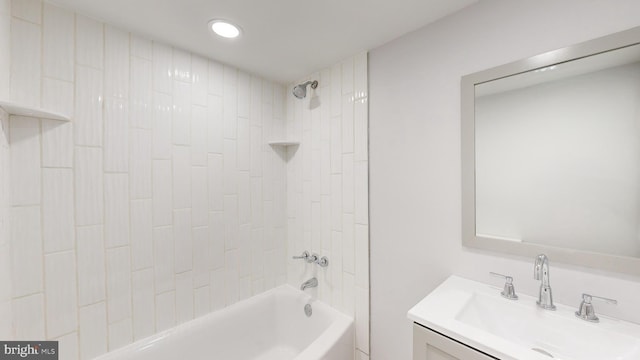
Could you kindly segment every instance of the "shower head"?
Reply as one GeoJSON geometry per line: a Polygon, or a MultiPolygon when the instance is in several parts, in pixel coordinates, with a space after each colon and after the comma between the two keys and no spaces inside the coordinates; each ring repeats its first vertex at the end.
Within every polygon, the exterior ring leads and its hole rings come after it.
{"type": "Polygon", "coordinates": [[[312,89],[316,89],[318,85],[318,81],[307,81],[307,82],[300,84],[299,84],[294,87],[292,92],[295,97],[299,99],[302,99],[306,97],[307,89],[307,85],[311,85],[312,89]]]}

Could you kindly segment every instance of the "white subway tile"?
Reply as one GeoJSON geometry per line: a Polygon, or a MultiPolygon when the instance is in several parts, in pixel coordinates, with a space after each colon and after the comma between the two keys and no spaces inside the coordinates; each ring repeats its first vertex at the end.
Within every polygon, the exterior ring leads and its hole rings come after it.
{"type": "MultiPolygon", "coordinates": [[[[137,128],[151,129],[152,125],[153,109],[152,111],[153,99],[152,83],[153,77],[153,65],[151,61],[135,57],[131,57],[130,99],[131,108],[130,119],[130,126],[137,128]]],[[[168,105],[170,106],[170,101],[168,105]]]]}
{"type": "Polygon", "coordinates": [[[78,335],[76,331],[72,333],[68,334],[55,339],[53,339],[59,342],[59,353],[65,354],[64,360],[78,360],[79,356],[78,352],[79,348],[78,335]]]}
{"type": "Polygon", "coordinates": [[[152,136],[150,130],[138,129],[130,129],[130,166],[129,170],[130,174],[130,195],[131,199],[150,199],[152,196],[152,136]]]}
{"type": "Polygon", "coordinates": [[[193,279],[194,287],[201,287],[209,284],[209,275],[210,251],[209,230],[207,226],[200,227],[194,227],[192,231],[193,235],[193,260],[194,264],[193,279]]]}
{"type": "Polygon", "coordinates": [[[356,280],[356,285],[365,288],[369,288],[369,231],[367,225],[355,224],[355,256],[356,266],[355,270],[356,280]]]}
{"type": "Polygon", "coordinates": [[[179,49],[174,49],[173,55],[174,75],[174,80],[185,82],[192,83],[191,68],[191,54],[183,50],[179,49]]]}
{"type": "Polygon", "coordinates": [[[153,90],[167,94],[172,94],[173,82],[173,49],[166,45],[154,41],[153,46],[153,90]]]}
{"type": "Polygon", "coordinates": [[[251,221],[251,183],[250,176],[248,171],[240,171],[238,177],[238,221],[241,225],[245,224],[249,224],[251,221]]]}
{"type": "Polygon", "coordinates": [[[76,330],[78,323],[77,315],[76,276],[76,259],[73,251],[45,255],[44,257],[45,269],[46,313],[47,338],[53,338],[76,330]]]}
{"type": "Polygon", "coordinates": [[[250,297],[252,292],[251,285],[252,285],[250,277],[243,277],[239,279],[238,284],[238,300],[244,300],[250,297]]]}
{"type": "Polygon", "coordinates": [[[73,164],[74,135],[72,122],[64,122],[53,120],[48,120],[44,119],[41,121],[42,127],[42,167],[64,167],[71,168],[73,164]]]}
{"type": "Polygon", "coordinates": [[[330,251],[331,247],[331,231],[332,227],[331,220],[332,222],[331,211],[331,197],[328,195],[322,195],[320,205],[320,234],[322,245],[322,251],[330,251]]]}
{"type": "Polygon", "coordinates": [[[131,34],[131,55],[137,57],[142,58],[148,60],[152,60],[153,56],[152,41],[134,34],[131,34]]]}
{"type": "Polygon", "coordinates": [[[331,173],[334,174],[342,172],[342,156],[343,152],[342,147],[342,120],[340,116],[331,118],[331,123],[331,173]]]}
{"type": "Polygon", "coordinates": [[[132,276],[133,306],[133,332],[134,340],[138,340],[154,334],[155,330],[155,305],[154,282],[154,272],[152,268],[134,272],[132,276]]]}
{"type": "Polygon", "coordinates": [[[43,27],[43,75],[61,80],[74,81],[74,51],[75,39],[74,32],[75,20],[74,13],[45,2],[44,6],[43,27]]]}
{"type": "Polygon", "coordinates": [[[369,291],[367,288],[363,288],[356,286],[355,291],[355,311],[356,343],[356,348],[367,353],[369,352],[369,291]]]}
{"type": "Polygon", "coordinates": [[[354,119],[354,153],[356,161],[368,161],[368,108],[367,99],[362,100],[358,100],[355,102],[354,119]]]}
{"type": "Polygon", "coordinates": [[[342,260],[342,233],[338,231],[332,231],[331,267],[330,271],[331,273],[332,293],[331,300],[331,304],[334,308],[343,309],[342,302],[343,301],[342,296],[343,278],[344,274],[342,270],[343,261],[342,260]]]}
{"type": "Polygon", "coordinates": [[[355,360],[368,360],[370,359],[369,355],[361,351],[359,347],[356,351],[356,355],[355,360]]]}
{"type": "Polygon", "coordinates": [[[342,304],[342,310],[346,313],[351,316],[355,316],[355,298],[356,294],[355,289],[355,282],[354,275],[350,273],[345,272],[343,275],[343,284],[342,297],[343,295],[342,304]]]}
{"type": "Polygon", "coordinates": [[[175,289],[174,278],[174,252],[173,229],[171,226],[153,228],[153,235],[155,259],[154,267],[155,281],[155,290],[156,294],[175,289]]]}
{"type": "Polygon", "coordinates": [[[102,150],[99,148],[93,148],[76,146],[75,151],[75,195],[76,225],[79,226],[99,224],[103,224],[103,179],[102,150]]]}
{"type": "Polygon", "coordinates": [[[207,169],[209,204],[209,210],[214,211],[222,211],[224,198],[223,197],[224,192],[223,183],[224,174],[223,155],[219,154],[208,154],[208,165],[207,169]]]}
{"type": "Polygon", "coordinates": [[[343,255],[343,271],[351,274],[355,274],[355,225],[354,218],[353,214],[344,213],[343,216],[342,233],[343,255]]]}
{"type": "Polygon", "coordinates": [[[354,153],[354,103],[352,94],[348,94],[343,96],[342,105],[342,117],[341,115],[342,133],[341,135],[342,139],[342,153],[354,153]]]}
{"type": "Polygon", "coordinates": [[[21,104],[30,105],[40,107],[41,65],[41,30],[40,26],[15,18],[11,19],[11,77],[10,88],[12,100],[21,104]]]}
{"type": "Polygon", "coordinates": [[[191,101],[191,84],[176,80],[173,87],[173,107],[172,130],[172,140],[174,144],[185,145],[190,145],[192,108],[191,101]]]}
{"type": "MultiPolygon", "coordinates": [[[[72,117],[74,113],[74,84],[71,82],[44,77],[42,80],[42,108],[72,117]]],[[[60,121],[56,121],[57,123],[61,123],[60,121]]]]}
{"type": "Polygon", "coordinates": [[[193,319],[194,313],[194,300],[193,296],[194,292],[193,283],[193,275],[191,271],[181,273],[176,275],[176,318],[178,325],[193,319]]]}
{"type": "Polygon", "coordinates": [[[237,87],[237,99],[238,103],[237,116],[241,118],[249,119],[250,114],[251,96],[251,76],[244,72],[240,71],[238,72],[237,87]]]}
{"type": "Polygon", "coordinates": [[[236,140],[224,139],[224,159],[223,163],[224,167],[224,177],[223,182],[224,190],[224,194],[227,195],[237,194],[238,190],[238,185],[237,187],[238,180],[237,161],[236,153],[237,155],[236,140]]]}
{"type": "Polygon", "coordinates": [[[154,92],[153,97],[153,159],[171,159],[172,139],[171,140],[172,124],[172,99],[170,95],[157,92],[154,92]]]}
{"type": "Polygon", "coordinates": [[[44,241],[44,252],[48,253],[66,250],[71,250],[74,248],[75,238],[73,180],[73,171],[69,169],[42,168],[43,181],[42,218],[44,241]]]}
{"type": "MultiPolygon", "coordinates": [[[[129,74],[130,56],[129,52],[130,48],[129,33],[106,24],[105,31],[105,37],[104,41],[105,45],[105,58],[104,62],[105,70],[105,96],[109,97],[113,97],[121,99],[128,99],[129,85],[130,78],[129,74]]],[[[136,78],[135,74],[132,78],[136,78]]]]}
{"type": "Polygon", "coordinates": [[[336,63],[331,68],[331,84],[330,88],[331,110],[331,116],[332,118],[340,115],[342,110],[342,67],[340,63],[336,63]]]}
{"type": "MultiPolygon", "coordinates": [[[[264,273],[264,253],[263,230],[261,229],[253,229],[251,233],[251,274],[254,279],[261,278],[264,273]]],[[[291,252],[292,254],[296,254],[295,252],[291,252]]]]}
{"type": "Polygon", "coordinates": [[[342,95],[353,93],[354,89],[354,58],[348,58],[342,62],[341,67],[342,65],[342,95]]]}
{"type": "Polygon", "coordinates": [[[192,227],[202,226],[206,226],[208,221],[208,204],[207,181],[207,167],[193,166],[191,169],[192,189],[191,193],[192,199],[192,227]]]}
{"type": "Polygon", "coordinates": [[[44,304],[44,297],[42,293],[38,293],[30,296],[14,299],[12,304],[13,324],[15,333],[14,340],[24,340],[45,339],[44,304]]]}
{"type": "Polygon", "coordinates": [[[210,290],[211,310],[213,311],[221,309],[225,307],[226,302],[225,281],[224,277],[225,273],[224,269],[219,269],[214,271],[211,271],[210,276],[211,283],[210,286],[210,290]]]}
{"type": "Polygon", "coordinates": [[[209,64],[208,85],[208,93],[214,95],[223,96],[224,80],[224,69],[223,65],[217,62],[209,60],[209,64]]]}
{"type": "Polygon", "coordinates": [[[209,236],[209,266],[212,270],[224,267],[225,237],[224,217],[222,212],[209,212],[209,224],[208,228],[209,236]]]}
{"type": "Polygon", "coordinates": [[[176,316],[175,295],[175,291],[171,291],[156,295],[156,331],[159,332],[174,327],[176,324],[176,316]]]}
{"type": "Polygon", "coordinates": [[[11,209],[11,216],[12,220],[10,225],[11,237],[12,266],[13,286],[13,297],[18,297],[42,291],[43,287],[42,257],[43,253],[42,244],[42,238],[40,212],[40,207],[36,206],[29,207],[15,207],[11,209]]]}
{"type": "Polygon", "coordinates": [[[153,251],[152,226],[152,215],[153,211],[151,198],[144,200],[132,200],[130,204],[131,206],[131,242],[132,270],[137,270],[152,267],[154,262],[153,251]]]}
{"type": "Polygon", "coordinates": [[[224,136],[223,125],[223,110],[222,99],[220,96],[208,95],[207,120],[206,119],[207,132],[207,148],[209,153],[215,153],[222,154],[223,150],[223,140],[224,136]]]}
{"type": "Polygon", "coordinates": [[[208,285],[195,289],[194,294],[194,314],[196,318],[206,315],[210,312],[210,289],[208,285]]]}
{"type": "Polygon", "coordinates": [[[250,115],[251,125],[261,127],[262,125],[262,78],[255,76],[251,76],[251,91],[251,102],[250,115]]]}
{"type": "Polygon", "coordinates": [[[39,120],[34,118],[12,116],[9,122],[9,141],[11,145],[10,158],[11,166],[10,177],[12,205],[32,205],[40,203],[41,188],[40,149],[40,127],[39,120]]]}
{"type": "Polygon", "coordinates": [[[104,121],[104,172],[115,172],[124,173],[128,172],[129,166],[129,147],[125,145],[129,143],[128,105],[125,100],[113,98],[108,98],[105,100],[104,121]]]}
{"type": "Polygon", "coordinates": [[[12,0],[10,8],[11,8],[11,15],[33,23],[40,24],[42,15],[42,0],[12,0]]]}
{"type": "Polygon", "coordinates": [[[192,100],[193,104],[204,106],[208,105],[207,104],[207,98],[208,90],[207,92],[208,82],[208,63],[207,59],[193,55],[192,58],[192,79],[193,87],[192,100]]]}
{"type": "Polygon", "coordinates": [[[191,208],[191,171],[190,148],[186,146],[173,145],[173,209],[180,209],[191,208]]]}
{"type": "Polygon", "coordinates": [[[76,15],[76,60],[79,65],[84,65],[99,69],[103,69],[104,53],[104,25],[97,21],[81,15],[76,15]]]}
{"type": "Polygon", "coordinates": [[[331,203],[331,226],[332,230],[336,230],[340,231],[342,228],[342,218],[343,208],[342,201],[343,197],[342,192],[343,187],[342,184],[342,174],[334,174],[331,176],[332,180],[331,203]]]}
{"type": "Polygon", "coordinates": [[[108,319],[110,324],[112,324],[126,319],[130,319],[132,313],[131,306],[131,265],[130,250],[128,246],[118,247],[119,248],[108,249],[106,255],[106,267],[107,301],[108,319]]]}
{"type": "MultiPolygon", "coordinates": [[[[283,120],[285,117],[285,109],[286,103],[285,88],[281,85],[275,85],[273,95],[274,93],[274,98],[273,102],[274,108],[274,118],[283,120]]],[[[316,90],[311,88],[307,88],[308,92],[310,98],[316,95],[316,90]]],[[[313,78],[317,78],[316,76],[312,76],[313,78]]]]}
{"type": "Polygon", "coordinates": [[[103,226],[91,226],[87,227],[78,227],[76,231],[78,264],[77,263],[78,295],[79,306],[83,306],[97,302],[102,301],[106,299],[105,286],[105,250],[103,238],[103,226]]]}
{"type": "Polygon", "coordinates": [[[262,172],[263,163],[262,165],[263,157],[264,144],[262,140],[262,128],[258,126],[251,126],[250,133],[251,131],[250,152],[250,169],[252,177],[258,177],[262,176],[263,170],[262,172]]]}
{"type": "Polygon", "coordinates": [[[319,164],[320,170],[320,191],[321,195],[329,195],[331,190],[331,146],[330,142],[321,141],[321,144],[319,164]]]}
{"type": "Polygon", "coordinates": [[[274,86],[272,82],[265,80],[263,82],[262,98],[263,104],[273,104],[273,99],[274,95],[273,94],[274,90],[273,88],[274,86]]]}
{"type": "Polygon", "coordinates": [[[81,359],[92,359],[107,352],[107,341],[108,337],[107,328],[106,304],[102,302],[79,308],[79,351],[81,359]]]}
{"type": "Polygon", "coordinates": [[[238,102],[237,89],[237,69],[225,65],[224,70],[223,120],[224,136],[227,139],[236,139],[237,133],[238,102]]]}
{"type": "Polygon", "coordinates": [[[263,199],[262,178],[251,178],[251,193],[250,197],[251,219],[251,223],[254,228],[258,228],[263,226],[263,199]]]}
{"type": "Polygon", "coordinates": [[[103,110],[103,71],[83,66],[76,66],[75,111],[74,123],[75,137],[75,145],[102,146],[103,110]]]}
{"type": "Polygon", "coordinates": [[[127,318],[114,323],[110,323],[108,326],[109,338],[109,342],[108,346],[110,351],[120,348],[127,345],[131,343],[133,338],[132,323],[131,318],[127,318]]]}
{"type": "Polygon", "coordinates": [[[207,162],[207,108],[202,106],[194,106],[192,108],[191,135],[191,165],[206,166],[207,162]]]}
{"type": "Polygon", "coordinates": [[[238,242],[237,262],[238,266],[238,274],[240,278],[243,278],[251,275],[252,271],[252,267],[251,250],[252,246],[251,239],[251,228],[250,224],[244,224],[239,227],[238,242]]]}
{"type": "Polygon", "coordinates": [[[354,174],[354,167],[353,154],[343,154],[342,175],[342,192],[343,202],[342,204],[343,212],[353,214],[354,212],[355,185],[354,174]]]}
{"type": "Polygon", "coordinates": [[[368,188],[368,162],[359,161],[354,163],[354,183],[355,191],[354,195],[355,209],[354,207],[355,215],[355,221],[359,224],[368,224],[368,195],[369,197],[368,188]]]}
{"type": "Polygon", "coordinates": [[[239,299],[239,284],[238,264],[237,260],[238,252],[237,250],[230,250],[225,253],[225,267],[224,284],[226,296],[226,306],[236,303],[239,299]]]}
{"type": "Polygon", "coordinates": [[[4,301],[0,301],[0,335],[2,338],[9,339],[14,337],[14,334],[12,320],[12,313],[13,315],[11,300],[6,300],[4,301]]]}
{"type": "Polygon", "coordinates": [[[191,270],[193,269],[193,245],[192,238],[191,215],[190,209],[182,209],[180,210],[174,210],[174,221],[173,230],[175,262],[175,270],[176,274],[191,270]]]}
{"type": "Polygon", "coordinates": [[[152,196],[153,202],[153,226],[171,225],[172,221],[172,167],[171,160],[153,160],[153,192],[152,196]]]}
{"type": "Polygon", "coordinates": [[[224,213],[225,235],[225,249],[233,249],[237,248],[238,244],[238,233],[239,229],[238,212],[238,200],[236,195],[224,195],[224,213]]]}
{"type": "Polygon", "coordinates": [[[251,162],[251,137],[249,121],[247,118],[243,118],[239,117],[237,123],[237,166],[238,170],[250,170],[251,162]]]}

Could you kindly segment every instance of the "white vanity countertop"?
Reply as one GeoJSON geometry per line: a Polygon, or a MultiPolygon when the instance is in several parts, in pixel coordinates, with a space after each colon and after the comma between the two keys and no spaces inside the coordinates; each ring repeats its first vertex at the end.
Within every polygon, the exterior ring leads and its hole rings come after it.
{"type": "Polygon", "coordinates": [[[556,303],[557,311],[549,311],[538,308],[534,297],[518,294],[520,300],[509,300],[500,296],[501,288],[455,276],[451,276],[409,311],[408,318],[415,322],[502,360],[550,360],[549,356],[531,349],[536,348],[554,355],[554,359],[573,360],[623,360],[640,359],[640,325],[600,315],[600,323],[591,323],[578,318],[574,315],[580,300],[572,307],[556,303]]]}

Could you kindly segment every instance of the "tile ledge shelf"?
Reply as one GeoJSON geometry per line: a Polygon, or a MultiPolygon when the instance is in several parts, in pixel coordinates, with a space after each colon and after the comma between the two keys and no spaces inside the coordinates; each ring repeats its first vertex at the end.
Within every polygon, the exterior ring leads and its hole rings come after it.
{"type": "Polygon", "coordinates": [[[287,140],[280,140],[276,141],[272,141],[268,142],[269,145],[274,146],[296,146],[300,145],[300,142],[299,141],[287,140]]]}
{"type": "Polygon", "coordinates": [[[30,117],[48,119],[62,121],[69,121],[71,120],[69,116],[59,113],[35,107],[16,103],[10,101],[0,100],[0,107],[6,111],[9,115],[30,117]]]}

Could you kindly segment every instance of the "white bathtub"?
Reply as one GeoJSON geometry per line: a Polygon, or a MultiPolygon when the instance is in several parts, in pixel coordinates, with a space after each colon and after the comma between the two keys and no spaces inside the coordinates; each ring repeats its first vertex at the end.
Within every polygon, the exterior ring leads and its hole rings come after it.
{"type": "Polygon", "coordinates": [[[318,301],[311,302],[313,313],[311,317],[307,317],[304,312],[304,306],[309,302],[310,296],[288,285],[284,285],[221,310],[183,324],[99,357],[98,360],[126,359],[137,360],[272,360],[353,360],[354,348],[353,319],[318,301]]]}

